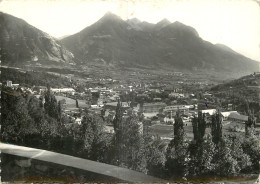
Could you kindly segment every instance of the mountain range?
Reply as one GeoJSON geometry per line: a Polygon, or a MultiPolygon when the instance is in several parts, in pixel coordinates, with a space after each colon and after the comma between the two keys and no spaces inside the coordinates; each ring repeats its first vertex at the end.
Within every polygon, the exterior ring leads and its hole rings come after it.
{"type": "Polygon", "coordinates": [[[157,69],[157,68],[191,72],[196,71],[214,72],[239,73],[242,75],[254,72],[259,68],[259,62],[250,59],[234,51],[225,45],[217,44],[215,45],[202,39],[194,28],[183,24],[179,22],[170,23],[166,18],[156,24],[141,21],[135,18],[124,21],[118,16],[111,13],[107,13],[95,23],[87,27],[74,35],[68,36],[60,40],[56,39],[28,24],[22,20],[6,14],[0,13],[0,21],[2,28],[0,32],[1,40],[1,46],[4,52],[4,57],[7,63],[12,63],[30,60],[47,60],[59,62],[70,63],[74,62],[78,65],[97,64],[101,66],[141,68],[157,69]]]}
{"type": "Polygon", "coordinates": [[[28,62],[39,62],[50,61],[60,63],[74,63],[74,55],[59,42],[56,38],[52,37],[46,33],[30,25],[23,20],[7,14],[0,12],[0,23],[1,27],[0,32],[0,42],[2,57],[3,64],[14,65],[22,65],[28,62]]]}
{"type": "Polygon", "coordinates": [[[200,69],[210,71],[219,71],[232,72],[251,73],[258,66],[258,62],[252,60],[244,56],[233,51],[226,46],[214,45],[200,38],[196,30],[179,22],[172,23],[166,19],[161,21],[156,24],[152,24],[147,22],[142,22],[137,19],[132,19],[125,21],[113,14],[108,13],[92,25],[84,29],[78,33],[67,37],[61,40],[64,45],[74,53],[77,58],[83,63],[95,62],[102,63],[106,65],[113,65],[133,67],[167,68],[171,68],[174,70],[185,70],[192,71],[200,69]]]}

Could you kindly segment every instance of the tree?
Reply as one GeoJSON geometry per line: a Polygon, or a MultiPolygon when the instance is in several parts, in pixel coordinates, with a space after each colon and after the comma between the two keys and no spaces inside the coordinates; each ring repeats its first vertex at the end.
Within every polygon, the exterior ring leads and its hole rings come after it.
{"type": "Polygon", "coordinates": [[[260,170],[260,151],[259,138],[258,138],[253,135],[249,135],[242,143],[243,152],[249,155],[250,159],[252,163],[252,169],[257,172],[259,172],[260,170]]]}
{"type": "Polygon", "coordinates": [[[115,133],[114,138],[113,136],[112,155],[116,156],[114,157],[116,158],[110,158],[112,163],[119,164],[120,160],[119,155],[120,157],[120,149],[121,151],[120,145],[121,147],[120,141],[121,141],[123,136],[122,127],[122,119],[123,115],[122,106],[120,102],[120,100],[118,100],[118,104],[117,105],[115,117],[113,121],[112,121],[115,133]]]}
{"type": "Polygon", "coordinates": [[[200,143],[194,142],[190,143],[189,148],[189,155],[188,170],[188,174],[191,176],[208,176],[214,174],[215,164],[214,166],[213,160],[215,153],[216,147],[214,143],[213,143],[210,135],[208,135],[206,139],[204,141],[198,142],[200,143]]]}
{"type": "Polygon", "coordinates": [[[26,99],[23,95],[20,94],[16,95],[11,94],[13,93],[8,93],[3,90],[2,95],[1,102],[2,108],[1,117],[2,131],[1,129],[2,136],[2,140],[6,142],[9,142],[17,144],[25,144],[27,134],[28,135],[30,135],[38,132],[37,126],[31,117],[28,111],[28,105],[26,99]]]}
{"type": "Polygon", "coordinates": [[[148,172],[147,174],[158,177],[162,178],[165,177],[165,162],[166,160],[163,148],[164,148],[163,142],[161,141],[160,137],[157,137],[154,139],[153,140],[149,134],[146,134],[144,140],[145,138],[145,148],[147,164],[147,168],[148,172]]]}
{"type": "Polygon", "coordinates": [[[93,160],[98,161],[105,161],[105,156],[107,148],[107,141],[108,141],[103,131],[104,127],[104,123],[102,119],[98,116],[89,114],[88,116],[84,116],[82,121],[82,125],[78,133],[79,135],[76,140],[77,140],[80,144],[81,149],[83,149],[82,154],[83,157],[93,160]],[[81,144],[80,140],[84,140],[81,144]],[[83,146],[82,143],[84,144],[83,146]]]}
{"type": "Polygon", "coordinates": [[[178,111],[175,118],[173,119],[175,119],[174,128],[174,145],[176,149],[179,146],[177,145],[182,145],[184,142],[184,133],[183,122],[181,117],[179,111],[178,111]]]}
{"type": "Polygon", "coordinates": [[[51,117],[57,119],[59,118],[58,106],[57,101],[54,95],[52,94],[51,93],[50,89],[49,87],[44,97],[45,99],[44,108],[46,113],[51,117]]]}
{"type": "Polygon", "coordinates": [[[203,141],[204,134],[205,136],[206,124],[205,115],[200,112],[198,114],[198,118],[196,117],[195,116],[192,120],[193,132],[194,136],[194,140],[198,143],[199,143],[203,141]]]}
{"type": "Polygon", "coordinates": [[[214,159],[215,167],[215,171],[216,175],[221,176],[230,176],[234,175],[238,173],[240,169],[237,160],[233,157],[232,152],[232,150],[228,147],[224,141],[220,141],[218,146],[216,152],[214,159]]]}
{"type": "Polygon", "coordinates": [[[79,108],[78,100],[76,98],[76,108],[79,108]]]}
{"type": "Polygon", "coordinates": [[[248,137],[250,134],[250,129],[254,129],[256,121],[256,117],[255,119],[254,114],[250,114],[252,113],[248,114],[248,121],[245,122],[245,135],[248,137]]]}
{"type": "Polygon", "coordinates": [[[252,163],[251,163],[249,155],[247,155],[244,151],[242,146],[242,142],[241,142],[239,137],[235,137],[233,138],[229,138],[229,141],[231,141],[231,147],[230,145],[231,150],[231,154],[233,158],[237,161],[238,166],[237,168],[237,172],[243,171],[244,169],[244,171],[251,167],[252,163]]]}
{"type": "Polygon", "coordinates": [[[170,177],[181,177],[186,175],[187,171],[187,145],[184,144],[184,134],[183,123],[178,110],[176,117],[175,116],[174,131],[174,138],[169,144],[166,153],[166,161],[165,166],[167,170],[169,178],[170,177]]]}
{"type": "Polygon", "coordinates": [[[206,139],[205,140],[203,139],[205,135],[206,125],[205,115],[200,112],[198,112],[198,117],[194,117],[192,121],[193,131],[194,137],[194,141],[190,143],[188,150],[189,152],[189,157],[188,170],[188,174],[192,176],[202,176],[209,175],[212,171],[214,167],[214,164],[212,164],[212,160],[214,155],[215,145],[212,141],[210,136],[208,135],[206,139]]]}
{"type": "Polygon", "coordinates": [[[114,117],[113,124],[115,132],[112,142],[110,153],[110,162],[113,164],[139,171],[146,172],[146,165],[144,145],[144,140],[142,134],[140,131],[140,124],[137,117],[133,113],[127,117],[123,117],[123,113],[120,101],[118,101],[115,118],[114,117]]]}
{"type": "MultiPolygon", "coordinates": [[[[62,105],[60,100],[58,103],[58,120],[61,121],[62,115],[62,105]]],[[[65,123],[64,121],[63,123],[65,123]]]]}
{"type": "Polygon", "coordinates": [[[220,111],[219,111],[214,115],[212,115],[212,116],[211,132],[213,141],[217,146],[218,144],[222,139],[222,119],[220,111]]]}

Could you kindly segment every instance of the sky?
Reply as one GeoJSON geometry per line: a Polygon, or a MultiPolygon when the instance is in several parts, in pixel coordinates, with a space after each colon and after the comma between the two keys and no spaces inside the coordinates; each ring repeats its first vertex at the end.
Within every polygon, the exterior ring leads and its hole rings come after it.
{"type": "Polygon", "coordinates": [[[165,18],[172,22],[178,21],[195,28],[201,37],[205,40],[209,41],[214,44],[219,43],[224,44],[236,51],[254,60],[260,61],[260,0],[0,0],[0,11],[4,12],[23,19],[30,24],[51,35],[58,38],[67,35],[71,35],[76,33],[88,26],[94,23],[109,11],[119,16],[125,20],[133,18],[137,18],[142,21],[146,21],[152,23],[156,23],[165,18]]]}

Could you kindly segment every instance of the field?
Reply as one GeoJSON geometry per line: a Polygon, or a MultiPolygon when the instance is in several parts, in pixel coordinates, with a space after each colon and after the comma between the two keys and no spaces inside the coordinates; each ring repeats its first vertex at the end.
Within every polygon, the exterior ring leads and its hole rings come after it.
{"type": "MultiPolygon", "coordinates": [[[[172,139],[173,137],[173,125],[159,124],[155,124],[151,126],[150,125],[150,130],[151,134],[160,136],[162,138],[167,138],[172,139]]],[[[244,124],[236,122],[226,122],[226,120],[223,124],[223,129],[222,127],[223,135],[232,134],[234,134],[238,136],[241,135],[245,134],[244,128],[245,126],[244,124]],[[230,129],[234,127],[236,127],[236,130],[238,131],[234,132],[235,131],[230,132],[230,129]]],[[[193,138],[193,128],[191,123],[189,122],[185,123],[184,121],[184,129],[186,136],[187,139],[192,140],[193,138]]],[[[206,134],[209,133],[211,133],[211,128],[206,128],[206,134]]]]}
{"type": "MultiPolygon", "coordinates": [[[[171,138],[169,139],[173,138],[173,125],[157,124],[150,126],[150,130],[151,134],[160,136],[162,138],[171,138]]],[[[184,124],[184,128],[187,140],[188,139],[193,139],[192,126],[191,124],[187,124],[187,127],[186,124],[184,124]]]]}
{"type": "MultiPolygon", "coordinates": [[[[66,101],[66,106],[65,104],[66,109],[72,109],[76,108],[76,100],[66,97],[60,96],[55,96],[58,102],[59,101],[65,99],[66,101]]],[[[82,108],[88,107],[88,106],[85,102],[85,100],[78,100],[79,107],[82,108]]]]}

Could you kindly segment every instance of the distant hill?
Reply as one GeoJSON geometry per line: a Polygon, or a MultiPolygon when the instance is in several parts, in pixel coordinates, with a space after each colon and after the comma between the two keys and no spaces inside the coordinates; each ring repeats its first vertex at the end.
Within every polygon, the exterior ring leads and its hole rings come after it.
{"type": "Polygon", "coordinates": [[[2,64],[15,65],[22,65],[26,62],[33,63],[38,62],[42,62],[46,61],[56,63],[74,63],[74,55],[69,51],[56,39],[47,34],[40,30],[30,25],[23,20],[7,14],[0,12],[0,23],[1,27],[0,32],[0,41],[2,56],[2,64]]]}
{"type": "Polygon", "coordinates": [[[152,24],[135,19],[124,21],[119,17],[111,13],[107,13],[102,18],[92,25],[84,29],[78,33],[67,37],[61,40],[64,45],[74,53],[76,58],[80,60],[80,64],[96,63],[112,66],[136,67],[163,68],[170,68],[174,70],[191,71],[201,70],[208,73],[217,71],[220,75],[223,71],[229,75],[233,73],[239,74],[240,76],[251,73],[257,69],[259,63],[231,50],[218,45],[214,45],[200,38],[196,30],[179,22],[172,23],[165,19],[156,24],[152,24]]]}
{"type": "Polygon", "coordinates": [[[241,95],[242,98],[245,98],[250,99],[256,102],[258,102],[260,99],[260,72],[245,76],[244,76],[238,79],[223,83],[215,86],[211,88],[211,91],[214,93],[224,93],[229,95],[230,96],[237,94],[241,95]]]}

